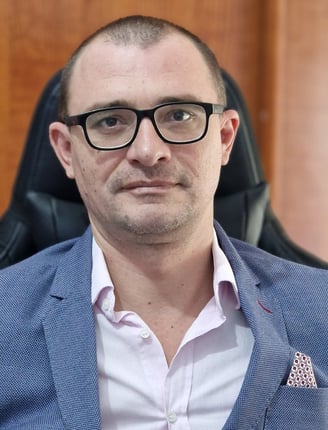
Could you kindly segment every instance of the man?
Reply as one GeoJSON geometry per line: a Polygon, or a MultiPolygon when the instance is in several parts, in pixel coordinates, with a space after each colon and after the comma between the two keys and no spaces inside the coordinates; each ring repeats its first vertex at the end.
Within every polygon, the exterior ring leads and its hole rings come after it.
{"type": "Polygon", "coordinates": [[[74,54],[64,70],[61,91],[60,120],[50,125],[51,143],[69,178],[75,179],[87,210],[91,226],[81,238],[57,245],[0,273],[1,306],[0,429],[140,430],[189,429],[203,430],[234,429],[325,429],[328,425],[328,368],[327,332],[328,272],[297,265],[277,258],[242,242],[228,239],[218,224],[213,229],[213,198],[219,179],[221,166],[228,162],[239,120],[237,112],[224,109],[225,97],[219,68],[213,55],[199,39],[179,27],[161,20],[143,17],[129,17],[110,24],[87,39],[74,54]]]}

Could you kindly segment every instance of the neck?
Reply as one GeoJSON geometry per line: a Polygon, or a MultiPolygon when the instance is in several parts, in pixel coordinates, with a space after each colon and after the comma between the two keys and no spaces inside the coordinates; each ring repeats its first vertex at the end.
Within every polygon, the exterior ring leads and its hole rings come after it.
{"type": "Polygon", "coordinates": [[[203,282],[204,278],[212,277],[212,230],[210,235],[196,238],[188,237],[186,240],[159,244],[141,244],[132,246],[128,243],[122,242],[119,247],[106,243],[106,247],[100,246],[103,250],[108,267],[117,292],[121,294],[126,289],[126,296],[152,294],[158,297],[177,295],[177,289],[191,290],[193,286],[203,282]],[[139,285],[137,289],[131,286],[139,285]]]}
{"type": "Polygon", "coordinates": [[[206,304],[213,295],[213,264],[211,251],[213,235],[212,228],[209,234],[201,236],[197,231],[194,236],[178,242],[134,247],[124,245],[112,247],[107,241],[105,247],[99,244],[103,250],[107,264],[115,289],[115,311],[128,310],[137,313],[154,332],[160,340],[168,360],[173,356],[184,334],[206,304]],[[166,331],[175,328],[175,340],[166,331]]]}

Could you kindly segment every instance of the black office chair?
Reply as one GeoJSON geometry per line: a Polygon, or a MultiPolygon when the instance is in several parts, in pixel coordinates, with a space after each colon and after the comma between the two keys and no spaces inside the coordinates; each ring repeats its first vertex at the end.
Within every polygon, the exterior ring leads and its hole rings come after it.
{"type": "MultiPolygon", "coordinates": [[[[19,261],[52,244],[81,234],[88,224],[87,215],[74,181],[67,178],[50,145],[48,135],[48,126],[57,116],[57,102],[61,72],[57,72],[45,87],[37,106],[32,120],[20,166],[17,175],[10,204],[0,220],[0,267],[4,267],[19,261]]],[[[291,241],[288,237],[271,209],[269,188],[265,178],[247,109],[237,85],[227,73],[223,72],[228,98],[228,107],[238,110],[241,122],[229,164],[223,168],[219,186],[215,198],[215,216],[229,235],[253,244],[281,257],[312,266],[328,268],[328,263],[305,251],[291,241]]]]}

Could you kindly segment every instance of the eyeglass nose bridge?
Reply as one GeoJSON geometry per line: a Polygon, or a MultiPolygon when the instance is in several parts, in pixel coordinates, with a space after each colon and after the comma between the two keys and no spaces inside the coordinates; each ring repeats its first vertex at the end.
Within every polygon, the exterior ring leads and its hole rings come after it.
{"type": "Polygon", "coordinates": [[[163,141],[167,142],[167,140],[161,133],[156,123],[155,117],[155,113],[158,107],[157,107],[150,109],[138,110],[134,110],[134,111],[136,115],[137,119],[135,130],[135,132],[130,142],[131,145],[137,136],[142,120],[146,118],[150,119],[151,122],[157,134],[163,141]]]}

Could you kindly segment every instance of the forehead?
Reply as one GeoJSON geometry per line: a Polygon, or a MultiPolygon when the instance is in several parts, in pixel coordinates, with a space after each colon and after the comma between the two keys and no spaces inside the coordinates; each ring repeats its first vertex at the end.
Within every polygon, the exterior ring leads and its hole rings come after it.
{"type": "Polygon", "coordinates": [[[134,45],[118,46],[102,38],[98,38],[85,48],[75,63],[70,82],[68,107],[70,114],[74,114],[119,101],[141,108],[151,107],[165,99],[187,98],[211,102],[217,102],[217,89],[208,67],[202,55],[191,41],[183,35],[173,33],[166,36],[160,41],[145,48],[134,45]]]}

